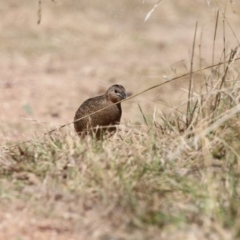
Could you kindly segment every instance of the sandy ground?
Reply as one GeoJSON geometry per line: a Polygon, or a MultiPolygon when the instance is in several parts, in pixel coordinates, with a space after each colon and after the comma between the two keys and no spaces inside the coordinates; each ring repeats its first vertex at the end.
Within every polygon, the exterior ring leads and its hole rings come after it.
{"type": "MultiPolygon", "coordinates": [[[[200,61],[204,66],[212,63],[212,56],[214,29],[216,16],[216,5],[212,0],[210,6],[204,1],[184,1],[184,3],[176,3],[177,1],[163,1],[154,11],[148,21],[144,22],[146,15],[153,7],[156,1],[127,0],[117,1],[104,0],[86,1],[73,0],[69,1],[56,0],[56,3],[49,1],[42,1],[41,22],[38,26],[38,2],[30,0],[18,1],[9,0],[0,2],[0,35],[0,138],[3,142],[19,140],[23,141],[36,135],[40,135],[47,130],[72,121],[75,111],[82,102],[88,98],[104,93],[108,87],[115,83],[122,84],[126,88],[129,95],[137,93],[153,85],[164,81],[189,70],[193,37],[196,23],[198,21],[198,28],[194,63],[195,69],[200,68],[200,61]]],[[[65,230],[54,229],[54,223],[48,224],[47,219],[36,221],[30,208],[18,206],[9,206],[5,203],[0,211],[0,229],[4,229],[0,234],[0,239],[75,239],[74,233],[69,234],[67,220],[65,230]],[[17,238],[16,232],[20,233],[25,238],[17,238]],[[63,231],[61,235],[57,233],[63,231]]],[[[139,103],[147,116],[152,116],[155,108],[158,117],[164,111],[172,111],[158,102],[162,101],[171,106],[178,106],[186,96],[187,78],[174,84],[168,84],[124,103],[122,124],[134,123],[142,121],[138,105],[139,103]]],[[[227,7],[227,19],[239,40],[240,38],[240,3],[236,1],[227,7]]],[[[223,41],[222,32],[222,19],[220,11],[218,30],[215,46],[215,57],[214,62],[218,62],[222,52],[223,41]]],[[[227,50],[235,47],[239,44],[225,20],[226,29],[225,33],[227,50]]],[[[224,4],[219,1],[219,6],[224,10],[224,4]]],[[[73,131],[72,125],[68,130],[73,131]]]]}
{"type": "MultiPolygon", "coordinates": [[[[212,56],[213,29],[215,24],[216,8],[213,4],[209,7],[205,1],[189,1],[185,4],[177,4],[172,1],[166,1],[159,5],[148,20],[144,22],[145,17],[154,5],[154,1],[122,1],[118,3],[96,1],[88,3],[73,1],[66,3],[59,1],[55,4],[50,1],[42,2],[41,24],[37,26],[38,14],[38,6],[37,1],[27,1],[21,2],[9,1],[0,3],[1,18],[0,61],[1,70],[0,77],[1,96],[0,138],[9,140],[13,139],[22,140],[45,131],[60,124],[71,122],[77,108],[86,99],[104,93],[111,84],[118,83],[124,85],[129,94],[134,94],[146,88],[187,71],[190,65],[190,59],[193,37],[196,21],[198,21],[198,29],[195,58],[195,68],[199,68],[200,56],[203,65],[210,64],[212,56]],[[201,57],[199,51],[199,45],[202,34],[201,57]],[[28,120],[35,119],[37,123],[28,120]]],[[[177,106],[181,100],[185,98],[186,93],[182,88],[187,89],[187,80],[176,84],[168,84],[123,104],[123,123],[141,121],[141,116],[137,104],[141,105],[145,114],[152,116],[155,107],[159,112],[165,108],[155,101],[162,101],[171,106],[177,106]]],[[[220,20],[216,42],[215,61],[219,60],[222,52],[216,51],[222,47],[222,23],[220,20]]],[[[230,29],[226,26],[226,48],[233,48],[237,42],[230,29]]],[[[239,24],[239,13],[233,13],[230,4],[228,10],[228,19],[233,28],[239,24]]],[[[236,35],[240,35],[239,31],[234,30],[236,35]]]]}

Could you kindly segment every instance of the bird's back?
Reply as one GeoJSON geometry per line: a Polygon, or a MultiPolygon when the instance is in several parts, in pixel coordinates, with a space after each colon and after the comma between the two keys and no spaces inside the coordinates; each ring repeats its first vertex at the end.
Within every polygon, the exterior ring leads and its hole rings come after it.
{"type": "MultiPolygon", "coordinates": [[[[93,114],[90,116],[85,118],[78,121],[74,123],[74,125],[76,132],[80,134],[81,133],[95,128],[98,126],[107,126],[119,124],[121,117],[122,112],[120,104],[114,104],[108,101],[107,100],[105,95],[95,97],[87,100],[80,106],[75,115],[74,121],[85,116],[89,114],[93,114]],[[100,110],[106,107],[109,107],[105,109],[101,111],[100,110]]],[[[113,127],[109,130],[113,131],[117,128],[113,127]]]]}

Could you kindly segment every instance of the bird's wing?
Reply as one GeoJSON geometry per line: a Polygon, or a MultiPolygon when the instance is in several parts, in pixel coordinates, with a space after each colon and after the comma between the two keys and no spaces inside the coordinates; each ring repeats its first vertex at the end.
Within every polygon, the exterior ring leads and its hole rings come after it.
{"type": "Polygon", "coordinates": [[[105,107],[107,102],[105,97],[104,96],[101,96],[97,97],[91,98],[87,100],[80,106],[79,110],[81,115],[85,115],[95,112],[93,111],[97,111],[105,107]]]}

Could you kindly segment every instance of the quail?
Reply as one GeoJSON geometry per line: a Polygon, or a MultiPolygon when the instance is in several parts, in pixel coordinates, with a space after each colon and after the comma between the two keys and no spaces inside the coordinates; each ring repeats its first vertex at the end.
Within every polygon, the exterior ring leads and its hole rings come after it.
{"type": "Polygon", "coordinates": [[[108,89],[104,95],[99,96],[91,98],[83,102],[78,109],[75,114],[74,121],[74,127],[77,133],[82,137],[88,135],[95,136],[97,140],[102,138],[104,133],[109,132],[113,133],[116,131],[116,127],[120,122],[122,113],[121,104],[119,101],[126,98],[126,93],[125,88],[121,85],[115,84],[108,89]],[[89,114],[93,114],[86,117],[80,120],[79,119],[89,114]]]}

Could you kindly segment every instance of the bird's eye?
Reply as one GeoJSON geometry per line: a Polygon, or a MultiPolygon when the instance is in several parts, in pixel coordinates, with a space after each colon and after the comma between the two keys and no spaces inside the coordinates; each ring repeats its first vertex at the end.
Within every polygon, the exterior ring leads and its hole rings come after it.
{"type": "Polygon", "coordinates": [[[119,92],[115,89],[114,92],[117,93],[119,92]]]}

